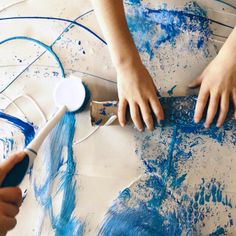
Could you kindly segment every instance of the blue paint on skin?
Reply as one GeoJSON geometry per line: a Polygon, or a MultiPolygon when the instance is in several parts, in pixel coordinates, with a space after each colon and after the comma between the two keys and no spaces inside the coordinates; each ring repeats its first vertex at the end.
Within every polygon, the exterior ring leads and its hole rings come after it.
{"type": "Polygon", "coordinates": [[[77,184],[73,177],[76,173],[76,165],[73,158],[73,152],[72,145],[74,136],[76,119],[74,114],[67,113],[53,130],[45,145],[45,155],[43,170],[45,177],[45,179],[42,184],[34,183],[34,189],[37,200],[47,213],[49,215],[52,227],[55,231],[55,235],[61,236],[66,235],[82,235],[84,229],[83,223],[72,215],[76,205],[76,196],[77,184]],[[53,210],[53,198],[51,188],[55,178],[60,178],[59,184],[57,187],[57,194],[62,192],[61,208],[58,214],[55,214],[53,210]],[[62,170],[62,166],[66,168],[62,170]],[[66,148],[66,155],[65,152],[65,146],[66,148]]]}
{"type": "Polygon", "coordinates": [[[25,146],[27,146],[31,140],[32,140],[35,135],[35,131],[33,126],[32,125],[17,118],[7,114],[0,112],[0,119],[2,119],[13,125],[13,127],[14,127],[18,128],[23,135],[24,135],[25,139],[25,146]]]}

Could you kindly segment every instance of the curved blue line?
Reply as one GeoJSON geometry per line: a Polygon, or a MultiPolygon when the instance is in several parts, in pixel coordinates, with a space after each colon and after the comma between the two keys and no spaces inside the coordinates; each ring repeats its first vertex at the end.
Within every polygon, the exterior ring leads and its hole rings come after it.
{"type": "Polygon", "coordinates": [[[71,23],[78,26],[82,28],[93,35],[94,36],[106,45],[107,43],[99,36],[94,32],[87,27],[80,23],[78,23],[75,21],[64,18],[52,17],[35,16],[20,16],[18,17],[10,17],[0,18],[0,21],[5,20],[12,20],[29,19],[33,19],[50,20],[55,20],[67,22],[71,23]]]}
{"type": "Polygon", "coordinates": [[[224,2],[226,1],[218,0],[214,0],[228,6],[234,9],[236,9],[236,6],[233,5],[229,3],[224,2]]]}
{"type": "Polygon", "coordinates": [[[0,45],[1,44],[14,40],[26,40],[31,41],[38,44],[39,45],[44,48],[51,53],[57,62],[60,68],[62,76],[65,77],[65,74],[64,69],[60,60],[56,54],[52,49],[51,47],[45,44],[40,41],[33,38],[31,38],[24,36],[17,36],[9,38],[8,38],[2,41],[0,41],[0,45]]]}

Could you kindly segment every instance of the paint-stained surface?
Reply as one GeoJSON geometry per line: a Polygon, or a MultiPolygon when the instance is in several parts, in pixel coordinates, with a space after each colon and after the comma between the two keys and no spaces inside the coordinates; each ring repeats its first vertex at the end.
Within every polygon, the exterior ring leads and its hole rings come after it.
{"type": "MultiPolygon", "coordinates": [[[[101,128],[88,138],[83,139],[95,129],[90,122],[89,108],[78,114],[66,114],[44,143],[35,162],[34,167],[21,186],[25,196],[18,219],[18,226],[8,235],[176,235],[236,235],[235,220],[236,215],[235,182],[236,165],[235,161],[236,125],[230,113],[223,128],[217,129],[214,124],[209,130],[204,129],[202,123],[195,125],[192,119],[196,97],[191,97],[180,104],[175,98],[168,103],[165,99],[161,100],[168,118],[163,127],[159,127],[153,132],[139,133],[130,126],[124,129],[114,126],[101,128]]],[[[6,158],[9,152],[21,149],[30,141],[55,111],[52,92],[59,80],[72,73],[83,78],[91,93],[91,99],[98,101],[112,101],[117,100],[115,69],[112,65],[106,44],[89,1],[44,0],[18,1],[4,0],[0,6],[0,159],[6,158]]],[[[236,4],[234,0],[199,0],[195,1],[177,0],[126,0],[124,2],[129,28],[143,61],[153,77],[160,96],[179,96],[191,94],[187,86],[190,81],[200,74],[205,67],[216,55],[236,23],[236,4]]],[[[101,117],[106,116],[107,110],[105,106],[99,113],[101,117]]]]}

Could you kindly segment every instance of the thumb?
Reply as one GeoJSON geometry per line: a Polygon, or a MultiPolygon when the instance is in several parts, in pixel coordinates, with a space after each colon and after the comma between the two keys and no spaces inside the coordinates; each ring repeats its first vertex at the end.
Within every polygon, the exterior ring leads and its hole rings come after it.
{"type": "Polygon", "coordinates": [[[2,183],[2,182],[9,171],[19,162],[23,160],[26,154],[26,153],[22,151],[23,152],[19,152],[11,155],[5,160],[1,163],[0,164],[0,183],[2,183]]]}
{"type": "Polygon", "coordinates": [[[198,76],[200,77],[195,78],[197,79],[192,80],[188,86],[190,88],[195,88],[200,86],[202,82],[202,77],[198,76]]]}

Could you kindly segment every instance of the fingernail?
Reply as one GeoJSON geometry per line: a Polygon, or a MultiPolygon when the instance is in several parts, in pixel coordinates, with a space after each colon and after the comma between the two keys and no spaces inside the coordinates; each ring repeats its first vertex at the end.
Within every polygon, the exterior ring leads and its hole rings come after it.
{"type": "Polygon", "coordinates": [[[219,128],[221,128],[221,124],[219,123],[217,123],[216,127],[219,128]]]}
{"type": "Polygon", "coordinates": [[[205,123],[204,126],[207,130],[210,126],[209,124],[205,123]]]}
{"type": "Polygon", "coordinates": [[[194,117],[194,121],[195,123],[199,123],[200,121],[201,120],[197,117],[194,117]]]}

